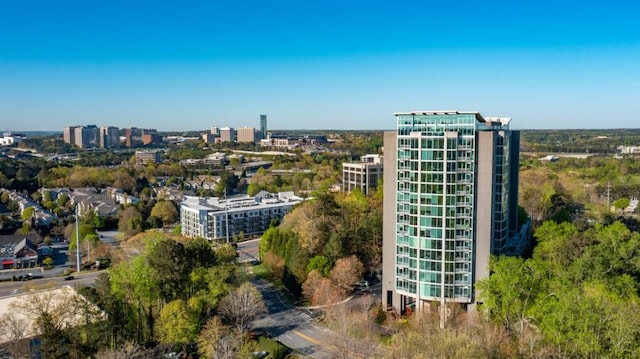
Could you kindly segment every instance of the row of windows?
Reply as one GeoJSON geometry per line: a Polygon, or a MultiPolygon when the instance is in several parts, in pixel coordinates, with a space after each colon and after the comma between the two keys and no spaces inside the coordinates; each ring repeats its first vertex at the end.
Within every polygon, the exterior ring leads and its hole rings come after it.
{"type": "MultiPolygon", "coordinates": [[[[420,283],[420,295],[424,297],[440,297],[444,288],[444,297],[451,298],[455,298],[470,299],[471,290],[469,285],[462,285],[458,286],[454,285],[446,285],[443,289],[441,285],[434,284],[420,283]]],[[[396,281],[396,288],[399,290],[414,294],[416,294],[416,283],[410,280],[398,278],[396,281]]]]}

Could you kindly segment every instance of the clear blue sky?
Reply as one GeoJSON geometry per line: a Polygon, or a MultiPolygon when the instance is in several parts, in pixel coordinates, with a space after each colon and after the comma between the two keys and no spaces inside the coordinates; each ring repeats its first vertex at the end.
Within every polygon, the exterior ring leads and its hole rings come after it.
{"type": "Polygon", "coordinates": [[[86,124],[149,127],[165,130],[196,130],[218,125],[259,127],[259,114],[268,114],[269,129],[392,129],[395,125],[393,113],[414,110],[476,110],[487,116],[513,117],[512,128],[604,128],[639,127],[640,114],[640,6],[633,1],[336,1],[280,0],[238,1],[123,1],[7,0],[0,2],[0,130],[61,130],[65,125],[86,124]]]}

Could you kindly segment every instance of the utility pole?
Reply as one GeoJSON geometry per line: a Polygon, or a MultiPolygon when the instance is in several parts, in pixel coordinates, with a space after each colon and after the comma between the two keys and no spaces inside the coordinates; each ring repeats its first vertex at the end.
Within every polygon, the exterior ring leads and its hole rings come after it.
{"type": "Polygon", "coordinates": [[[611,189],[610,182],[609,180],[607,187],[607,211],[610,211],[610,191],[611,189]]]}
{"type": "Polygon", "coordinates": [[[79,234],[79,219],[78,210],[79,212],[78,204],[76,204],[76,249],[77,269],[78,274],[81,270],[80,265],[80,255],[79,234]]]}
{"type": "Polygon", "coordinates": [[[225,208],[225,220],[226,226],[225,224],[226,230],[226,243],[229,244],[229,221],[228,212],[227,193],[227,189],[226,186],[224,190],[225,208]]]}

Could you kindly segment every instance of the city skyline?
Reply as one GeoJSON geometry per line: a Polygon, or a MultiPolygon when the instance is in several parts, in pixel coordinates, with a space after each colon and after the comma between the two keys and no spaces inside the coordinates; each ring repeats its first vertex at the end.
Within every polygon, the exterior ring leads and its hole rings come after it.
{"type": "Polygon", "coordinates": [[[640,43],[634,17],[639,7],[631,1],[595,2],[577,5],[540,1],[534,4],[457,2],[450,4],[363,2],[247,2],[226,4],[193,2],[110,2],[107,8],[79,1],[6,3],[0,15],[0,129],[18,131],[56,131],[73,124],[100,124],[119,127],[156,128],[160,131],[203,130],[215,125],[235,127],[250,126],[258,128],[260,114],[269,114],[269,129],[395,129],[394,112],[401,110],[475,110],[516,119],[516,129],[566,128],[635,128],[640,107],[634,96],[640,89],[640,43]]]}

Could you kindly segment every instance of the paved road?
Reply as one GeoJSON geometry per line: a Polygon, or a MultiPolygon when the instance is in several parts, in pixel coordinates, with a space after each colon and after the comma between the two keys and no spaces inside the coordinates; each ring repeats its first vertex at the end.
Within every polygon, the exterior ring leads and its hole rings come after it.
{"type": "Polygon", "coordinates": [[[268,310],[268,315],[254,322],[252,328],[264,331],[288,347],[311,358],[324,359],[335,358],[338,350],[330,341],[331,332],[325,328],[314,324],[311,313],[306,310],[294,308],[270,283],[260,279],[254,279],[253,283],[261,292],[268,310]]]}
{"type": "Polygon", "coordinates": [[[43,286],[49,284],[55,287],[59,287],[64,285],[68,285],[78,289],[93,284],[98,275],[99,275],[105,271],[94,271],[90,272],[86,272],[78,274],[74,272],[73,277],[76,279],[70,280],[65,280],[64,277],[53,277],[34,279],[29,281],[15,282],[0,282],[0,297],[14,296],[25,292],[31,286],[43,286]]]}
{"type": "Polygon", "coordinates": [[[246,241],[238,243],[237,249],[239,253],[238,262],[242,262],[259,261],[259,248],[260,238],[256,239],[246,241]]]}

